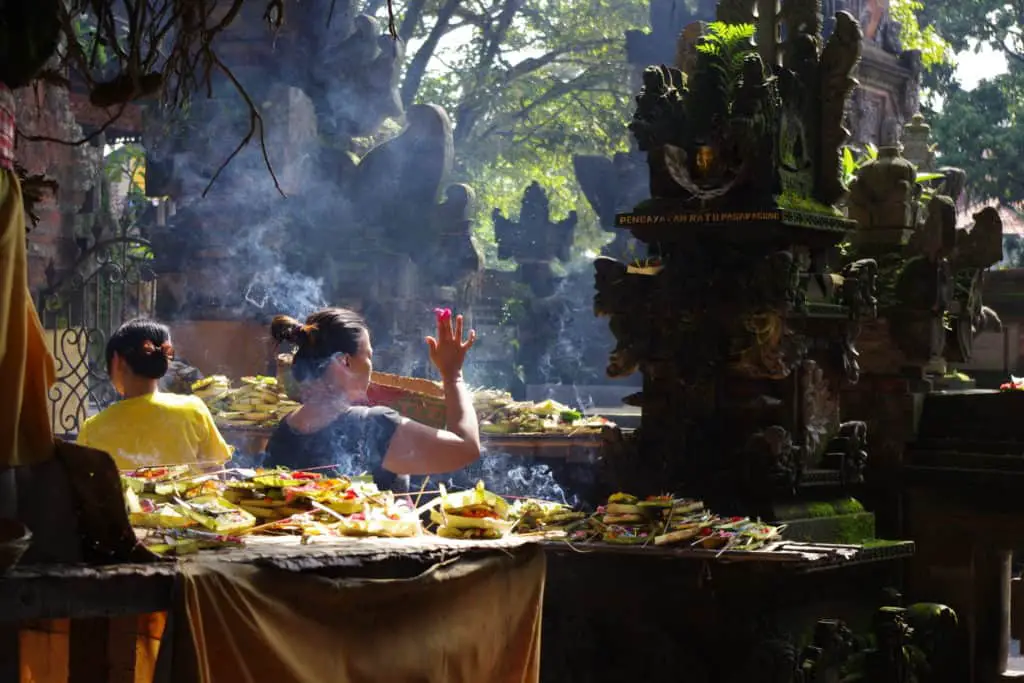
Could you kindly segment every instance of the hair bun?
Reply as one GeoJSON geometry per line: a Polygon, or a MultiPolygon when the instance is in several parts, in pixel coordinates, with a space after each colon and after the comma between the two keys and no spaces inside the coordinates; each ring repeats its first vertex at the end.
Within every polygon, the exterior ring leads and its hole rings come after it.
{"type": "Polygon", "coordinates": [[[316,325],[304,324],[289,316],[276,316],[273,320],[271,326],[271,334],[274,339],[279,342],[288,342],[297,345],[309,345],[313,343],[314,335],[317,329],[316,325]]]}
{"type": "Polygon", "coordinates": [[[173,346],[170,341],[164,342],[158,346],[151,340],[147,340],[143,342],[141,350],[144,356],[151,356],[159,353],[164,356],[167,360],[171,360],[174,356],[173,346]]]}

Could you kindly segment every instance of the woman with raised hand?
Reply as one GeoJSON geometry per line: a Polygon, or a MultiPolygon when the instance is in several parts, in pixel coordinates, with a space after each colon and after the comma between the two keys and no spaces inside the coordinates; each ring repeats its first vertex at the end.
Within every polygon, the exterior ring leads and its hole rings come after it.
{"type": "Polygon", "coordinates": [[[283,420],[268,443],[268,457],[263,466],[296,469],[335,467],[341,474],[371,473],[381,489],[396,489],[396,475],[426,475],[456,471],[480,458],[480,437],[471,395],[461,378],[464,357],[476,338],[473,330],[464,338],[462,316],[438,316],[436,337],[427,337],[431,360],[441,373],[445,396],[448,429],[436,429],[406,418],[389,408],[364,406],[371,377],[373,351],[369,330],[359,315],[347,309],[331,308],[312,313],[304,323],[282,315],[275,318],[270,329],[275,340],[296,345],[291,371],[299,385],[302,406],[283,420]]]}
{"type": "Polygon", "coordinates": [[[109,339],[105,350],[109,378],[122,399],[86,421],[80,430],[77,440],[79,444],[107,452],[112,456],[120,469],[133,469],[146,466],[196,464],[204,466],[218,466],[230,458],[231,450],[220,433],[206,404],[197,397],[159,391],[158,384],[166,373],[174,353],[169,329],[164,325],[148,319],[136,319],[123,324],[109,339]]]}

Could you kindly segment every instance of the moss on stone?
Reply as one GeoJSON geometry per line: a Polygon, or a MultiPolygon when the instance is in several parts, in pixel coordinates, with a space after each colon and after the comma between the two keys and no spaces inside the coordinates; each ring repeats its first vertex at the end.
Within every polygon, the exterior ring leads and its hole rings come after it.
{"type": "Polygon", "coordinates": [[[836,526],[836,536],[840,543],[861,544],[874,539],[875,527],[874,514],[862,513],[838,515],[834,518],[836,526]]]}
{"type": "Polygon", "coordinates": [[[788,192],[784,192],[776,198],[777,206],[782,209],[801,212],[826,215],[833,217],[840,217],[843,215],[841,211],[833,207],[825,205],[808,197],[804,197],[788,192]]]}
{"type": "Polygon", "coordinates": [[[852,514],[864,512],[865,510],[864,506],[856,499],[852,497],[839,500],[834,503],[834,507],[837,514],[852,514]]]}
{"type": "Polygon", "coordinates": [[[835,516],[836,510],[833,504],[824,502],[815,502],[806,504],[806,513],[808,518],[815,518],[835,516]]]}
{"type": "Polygon", "coordinates": [[[906,543],[906,541],[890,540],[873,538],[861,543],[865,549],[873,549],[898,546],[906,543]]]}

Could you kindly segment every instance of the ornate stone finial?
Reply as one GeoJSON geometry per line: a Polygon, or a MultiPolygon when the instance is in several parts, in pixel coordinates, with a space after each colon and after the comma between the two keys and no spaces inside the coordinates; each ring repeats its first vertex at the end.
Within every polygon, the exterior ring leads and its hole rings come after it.
{"type": "Polygon", "coordinates": [[[518,223],[506,217],[499,209],[494,209],[492,215],[498,247],[499,258],[516,260],[521,278],[526,279],[537,295],[547,295],[553,287],[550,265],[555,259],[564,262],[568,261],[578,218],[577,213],[573,210],[562,221],[552,221],[550,213],[550,201],[545,190],[535,181],[524,191],[518,223]]]}
{"type": "Polygon", "coordinates": [[[923,171],[933,171],[935,167],[935,155],[936,145],[931,142],[931,128],[921,113],[917,113],[912,116],[910,121],[903,128],[903,145],[905,158],[916,164],[923,171]]]}

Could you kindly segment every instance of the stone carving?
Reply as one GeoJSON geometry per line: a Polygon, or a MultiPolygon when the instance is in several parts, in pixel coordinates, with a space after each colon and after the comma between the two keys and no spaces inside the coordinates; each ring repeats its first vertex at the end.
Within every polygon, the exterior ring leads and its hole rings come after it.
{"type": "MultiPolygon", "coordinates": [[[[630,210],[648,196],[648,179],[647,164],[641,152],[619,152],[611,158],[589,155],[578,155],[573,157],[573,161],[576,177],[585,196],[605,229],[613,229],[616,215],[630,210]]],[[[616,230],[614,240],[603,248],[602,253],[617,258],[628,258],[627,254],[637,250],[632,245],[628,233],[616,230]]]]}
{"type": "Polygon", "coordinates": [[[857,141],[864,144],[868,143],[878,145],[880,139],[885,103],[878,95],[861,90],[856,101],[857,141]]]}
{"type": "Polygon", "coordinates": [[[472,219],[475,208],[475,194],[470,186],[463,184],[453,184],[446,189],[446,199],[437,209],[434,218],[433,232],[441,236],[434,247],[434,257],[425,263],[423,267],[433,267],[435,275],[441,282],[446,276],[454,281],[468,283],[472,276],[478,275],[483,269],[484,257],[472,239],[472,219]]]}
{"type": "Polygon", "coordinates": [[[851,317],[858,320],[864,318],[873,318],[877,316],[878,299],[875,295],[877,290],[878,264],[874,259],[860,259],[844,266],[841,272],[842,281],[839,290],[839,298],[850,311],[851,317]]]}
{"type": "Polygon", "coordinates": [[[840,424],[837,434],[827,444],[822,462],[826,466],[836,468],[843,472],[844,480],[851,484],[857,484],[863,482],[863,473],[868,459],[867,444],[867,426],[865,422],[859,421],[851,421],[840,424]]]}
{"type": "Polygon", "coordinates": [[[358,198],[363,220],[373,225],[422,225],[420,229],[393,233],[394,243],[415,259],[439,238],[428,221],[424,226],[424,207],[434,207],[443,183],[450,171],[453,157],[453,139],[450,119],[443,109],[435,105],[412,105],[406,114],[406,126],[399,135],[372,148],[359,162],[355,169],[351,195],[358,198]]]}
{"type": "Polygon", "coordinates": [[[802,412],[800,421],[803,427],[802,450],[802,461],[805,467],[815,467],[819,465],[825,447],[829,440],[830,435],[834,434],[839,426],[839,400],[825,371],[816,361],[806,359],[801,365],[800,377],[802,396],[802,412]]]}
{"type": "MultiPolygon", "coordinates": [[[[821,34],[823,27],[822,0],[790,0],[782,4],[781,17],[787,27],[791,27],[798,33],[808,36],[817,36],[821,34]]],[[[831,11],[830,16],[834,16],[835,11],[831,11]]]]}
{"type": "Polygon", "coordinates": [[[554,261],[567,262],[570,257],[577,217],[574,211],[560,221],[551,220],[550,205],[546,192],[536,181],[525,190],[517,222],[507,218],[496,208],[492,214],[500,259],[515,259],[519,289],[530,296],[522,296],[522,318],[518,330],[518,346],[514,352],[516,365],[523,367],[524,378],[528,384],[543,384],[553,380],[548,376],[552,362],[552,350],[559,340],[560,324],[571,311],[564,297],[558,293],[564,278],[552,269],[554,261]]]}
{"type": "MultiPolygon", "coordinates": [[[[812,176],[811,197],[829,207],[844,196],[839,150],[849,134],[843,126],[846,102],[856,81],[850,76],[860,56],[860,32],[855,19],[843,13],[818,60],[815,36],[794,30],[785,47],[789,68],[783,68],[776,78],[768,67],[775,59],[758,54],[752,44],[753,27],[747,35],[703,35],[689,81],[677,69],[657,65],[646,69],[631,128],[641,151],[647,152],[651,176],[651,192],[653,199],[689,199],[692,205],[708,208],[723,204],[732,193],[743,194],[751,206],[769,204],[785,185],[793,189],[800,181],[785,183],[782,171],[812,176]],[[729,120],[724,129],[715,122],[729,120]],[[780,153],[786,163],[778,164],[780,153]]],[[[747,12],[746,4],[719,4],[720,20],[747,12]]]]}
{"type": "MultiPolygon", "coordinates": [[[[868,365],[876,372],[915,367],[920,370],[942,359],[961,363],[970,357],[973,340],[980,330],[1001,325],[997,315],[981,303],[982,272],[1002,258],[1002,224],[995,209],[985,209],[975,215],[972,230],[956,227],[957,211],[955,200],[966,182],[961,169],[942,169],[941,181],[926,180],[919,184],[915,165],[899,156],[897,148],[882,148],[876,161],[862,165],[852,186],[849,205],[850,216],[859,223],[849,257],[876,260],[872,278],[884,283],[884,295],[877,304],[880,318],[885,319],[887,340],[872,348],[880,357],[868,359],[868,365]],[[887,342],[902,353],[902,367],[892,367],[892,361],[880,362],[887,342]],[[930,195],[927,203],[920,201],[926,187],[930,195]]],[[[934,146],[930,141],[929,127],[919,115],[906,126],[908,149],[929,170],[934,167],[934,146]]]]}
{"type": "Polygon", "coordinates": [[[791,493],[795,491],[802,468],[796,456],[796,450],[789,432],[781,426],[774,425],[750,435],[743,449],[742,458],[745,465],[748,485],[753,489],[764,492],[775,491],[785,493],[791,493]]]}
{"type": "Polygon", "coordinates": [[[498,247],[498,254],[501,259],[515,259],[523,282],[529,284],[534,294],[543,297],[553,293],[556,279],[549,265],[555,259],[568,262],[576,225],[578,218],[575,211],[570,212],[567,217],[559,221],[552,221],[550,214],[550,203],[545,190],[535,181],[524,191],[518,223],[506,218],[499,209],[494,209],[492,215],[498,247]]]}
{"type": "Polygon", "coordinates": [[[917,220],[916,171],[914,165],[900,156],[898,147],[879,148],[877,159],[865,163],[859,170],[851,185],[848,205],[850,218],[856,221],[861,230],[914,228],[917,220]]]}
{"type": "MultiPolygon", "coordinates": [[[[616,220],[647,246],[657,267],[602,258],[595,262],[595,314],[606,318],[617,343],[609,358],[609,375],[643,372],[643,446],[646,465],[695,492],[732,477],[744,483],[740,504],[759,514],[800,487],[803,469],[818,466],[824,446],[839,427],[837,389],[845,377],[856,381],[855,337],[860,321],[875,314],[877,264],[869,259],[851,266],[841,275],[829,270],[828,252],[854,226],[834,207],[846,191],[838,162],[846,132],[841,125],[859,52],[857,23],[847,14],[823,51],[815,1],[797,0],[779,10],[775,2],[743,2],[720,2],[718,20],[748,19],[750,23],[725,30],[711,23],[699,37],[693,54],[682,48],[679,66],[692,57],[688,78],[679,69],[660,65],[647,67],[630,129],[648,162],[650,198],[616,220]],[[781,22],[787,22],[785,44],[775,45],[781,22]]],[[[814,475],[840,487],[845,475],[838,468],[814,475]]]]}
{"type": "Polygon", "coordinates": [[[641,290],[647,285],[647,278],[629,278],[626,264],[607,257],[595,258],[595,282],[594,313],[599,317],[609,317],[609,325],[617,343],[610,355],[607,370],[608,377],[617,378],[629,376],[640,368],[641,360],[647,356],[651,321],[645,306],[648,299],[641,290]]]}
{"type": "Polygon", "coordinates": [[[847,189],[843,184],[841,157],[839,151],[851,133],[843,126],[845,103],[858,81],[851,75],[860,59],[862,34],[858,23],[849,13],[840,12],[835,15],[835,27],[821,54],[820,69],[822,103],[821,108],[821,132],[822,140],[819,147],[818,180],[815,195],[818,200],[827,205],[833,205],[845,196],[847,189]]]}
{"type": "Polygon", "coordinates": [[[931,142],[931,127],[926,122],[924,116],[919,113],[915,113],[909,122],[904,125],[902,138],[903,156],[923,171],[929,172],[934,170],[937,144],[931,142]]]}
{"type": "Polygon", "coordinates": [[[903,118],[909,119],[919,114],[920,93],[921,81],[924,71],[922,56],[920,50],[906,50],[900,56],[900,62],[910,73],[910,78],[904,81],[902,95],[899,101],[901,105],[903,118]]]}

